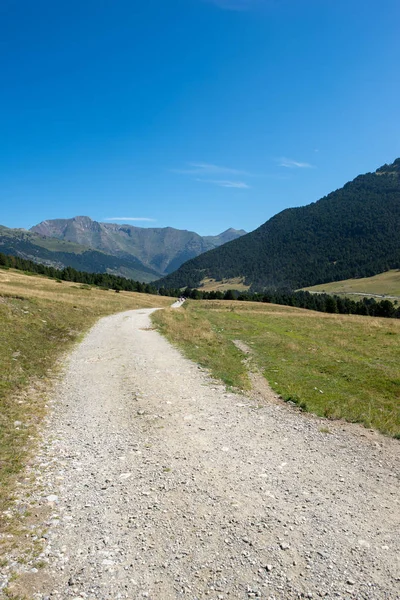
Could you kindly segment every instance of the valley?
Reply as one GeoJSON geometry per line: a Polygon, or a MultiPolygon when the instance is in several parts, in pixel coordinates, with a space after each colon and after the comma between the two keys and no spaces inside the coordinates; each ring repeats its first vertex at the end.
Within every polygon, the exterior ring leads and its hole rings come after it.
{"type": "Polygon", "coordinates": [[[243,230],[228,229],[219,235],[202,237],[193,232],[170,228],[145,228],[92,221],[89,217],[82,217],[45,221],[33,227],[29,231],[21,229],[10,229],[0,225],[0,252],[17,256],[60,269],[70,266],[75,269],[90,272],[108,273],[148,283],[178,268],[183,262],[204,252],[245,234],[243,230]]]}
{"type": "Polygon", "coordinates": [[[166,0],[106,2],[0,1],[1,76],[0,251],[0,600],[400,600],[400,239],[399,0],[385,2],[296,0],[166,0]]]}
{"type": "MultiPolygon", "coordinates": [[[[373,600],[395,598],[397,587],[396,555],[400,548],[397,534],[399,442],[361,428],[300,413],[267,388],[262,397],[227,388],[171,346],[152,326],[149,316],[165,314],[142,308],[102,318],[71,354],[48,402],[50,410],[36,454],[17,493],[17,500],[8,514],[16,516],[35,541],[35,551],[19,556],[16,546],[1,554],[6,558],[0,570],[0,582],[7,582],[7,597],[71,599],[159,598],[173,600],[184,595],[193,598],[230,598],[241,599],[271,597],[281,600],[316,597],[373,600]]],[[[179,322],[183,312],[193,312],[185,336],[196,344],[199,332],[215,346],[202,321],[209,315],[188,308],[175,310],[179,322]]],[[[232,314],[229,306],[220,303],[214,311],[232,314]]],[[[220,342],[214,350],[224,355],[226,344],[220,342]]],[[[251,324],[265,322],[260,311],[251,324]]],[[[285,315],[280,325],[286,329],[289,318],[285,315]]],[[[218,326],[230,324],[217,318],[218,326]]],[[[282,317],[274,307],[277,322],[282,317]]],[[[243,337],[242,330],[233,335],[243,337]]]]}
{"type": "Polygon", "coordinates": [[[0,229],[0,333],[1,407],[0,466],[0,543],[4,559],[0,566],[0,592],[7,598],[68,598],[160,597],[171,600],[183,594],[240,598],[261,597],[264,589],[280,600],[319,595],[343,598],[390,599],[397,584],[393,553],[399,544],[394,532],[397,506],[393,504],[400,435],[399,322],[397,306],[400,292],[398,230],[399,160],[353,182],[312,206],[282,212],[251,234],[232,230],[206,238],[170,228],[159,230],[97,223],[86,217],[44,222],[32,231],[0,229]],[[189,301],[172,309],[173,300],[188,286],[189,301]],[[386,200],[381,216],[365,220],[378,201],[386,200]],[[381,530],[366,513],[366,493],[369,511],[380,511],[381,530]],[[291,291],[299,282],[314,295],[291,291]],[[377,301],[349,302],[364,296],[376,296],[377,301]],[[343,246],[343,261],[333,251],[343,246]],[[313,300],[297,309],[295,302],[313,300]],[[354,277],[337,281],[339,273],[354,277]],[[322,278],[326,283],[305,286],[322,278]],[[338,519],[345,527],[332,526],[338,519]]]}
{"type": "Polygon", "coordinates": [[[289,208],[277,214],[251,233],[188,261],[173,273],[161,279],[157,284],[168,287],[198,287],[202,281],[212,279],[217,280],[239,278],[254,291],[277,288],[296,289],[345,279],[369,277],[400,266],[400,158],[389,165],[383,165],[374,172],[361,175],[316,202],[297,208],[289,208]]]}

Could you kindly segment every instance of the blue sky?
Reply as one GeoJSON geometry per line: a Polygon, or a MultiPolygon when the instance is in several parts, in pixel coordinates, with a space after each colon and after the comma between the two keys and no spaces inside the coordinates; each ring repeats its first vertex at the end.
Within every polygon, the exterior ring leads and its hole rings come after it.
{"type": "Polygon", "coordinates": [[[311,203],[361,173],[370,171],[400,156],[400,45],[399,38],[400,4],[399,0],[268,0],[36,0],[0,0],[0,223],[10,227],[29,227],[45,219],[88,215],[97,220],[120,218],[140,226],[175,227],[212,235],[230,227],[252,230],[284,208],[311,203]]]}

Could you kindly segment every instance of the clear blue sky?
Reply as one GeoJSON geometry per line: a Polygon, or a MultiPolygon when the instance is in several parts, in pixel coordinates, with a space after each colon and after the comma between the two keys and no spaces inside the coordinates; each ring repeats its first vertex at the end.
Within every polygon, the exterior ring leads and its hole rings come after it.
{"type": "Polygon", "coordinates": [[[311,203],[361,173],[372,170],[400,156],[400,0],[147,0],[0,0],[0,223],[10,227],[29,227],[45,219],[88,215],[97,220],[147,218],[153,221],[130,221],[137,225],[190,229],[203,234],[215,234],[231,226],[252,230],[284,208],[311,203]]]}

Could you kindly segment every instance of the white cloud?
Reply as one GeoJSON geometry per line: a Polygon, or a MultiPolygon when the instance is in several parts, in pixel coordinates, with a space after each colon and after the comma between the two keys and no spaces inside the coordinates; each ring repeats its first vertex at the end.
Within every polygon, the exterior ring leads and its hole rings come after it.
{"type": "Polygon", "coordinates": [[[279,166],[287,168],[314,168],[314,165],[310,165],[312,164],[305,162],[301,162],[283,157],[278,160],[278,162],[279,166]]]}
{"type": "Polygon", "coordinates": [[[217,180],[201,179],[199,178],[195,181],[214,184],[220,187],[231,188],[244,189],[248,189],[251,187],[246,183],[241,181],[221,180],[217,180]]]}
{"type": "Polygon", "coordinates": [[[246,175],[251,175],[245,171],[218,165],[200,162],[188,162],[188,168],[180,169],[171,169],[172,172],[180,174],[197,175],[204,175],[223,174],[246,175]]]}
{"type": "Polygon", "coordinates": [[[110,222],[117,221],[136,221],[149,222],[153,222],[156,220],[152,218],[142,217],[113,217],[111,218],[105,218],[104,221],[112,221],[110,222]]]}

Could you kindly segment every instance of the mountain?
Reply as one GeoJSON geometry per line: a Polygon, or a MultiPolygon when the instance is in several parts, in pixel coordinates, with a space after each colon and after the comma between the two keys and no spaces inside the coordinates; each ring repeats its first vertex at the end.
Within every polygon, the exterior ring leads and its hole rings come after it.
{"type": "Polygon", "coordinates": [[[185,263],[175,272],[157,282],[158,287],[196,287],[206,278],[216,279],[241,277],[255,289],[286,286],[296,288],[357,277],[371,276],[389,269],[400,267],[400,159],[396,159],[392,164],[381,167],[375,172],[362,175],[318,201],[307,206],[284,210],[250,233],[185,263]]]}
{"type": "Polygon", "coordinates": [[[69,266],[81,271],[114,274],[145,282],[149,282],[159,277],[159,273],[142,264],[139,260],[132,256],[120,257],[114,256],[76,244],[42,236],[22,229],[10,229],[0,225],[0,253],[17,256],[60,269],[69,266]]]}
{"type": "Polygon", "coordinates": [[[181,266],[184,262],[209,250],[241,236],[247,233],[242,230],[229,229],[219,235],[202,237],[196,233],[172,228],[142,228],[124,224],[120,225],[112,223],[101,223],[84,216],[78,216],[70,219],[60,219],[44,221],[31,228],[31,232],[44,236],[70,242],[101,251],[109,255],[125,259],[135,257],[143,265],[160,276],[172,272],[181,266]]]}
{"type": "Polygon", "coordinates": [[[213,247],[217,247],[242,236],[248,233],[242,229],[238,230],[230,228],[222,233],[216,236],[206,236],[202,238],[213,247]]]}

